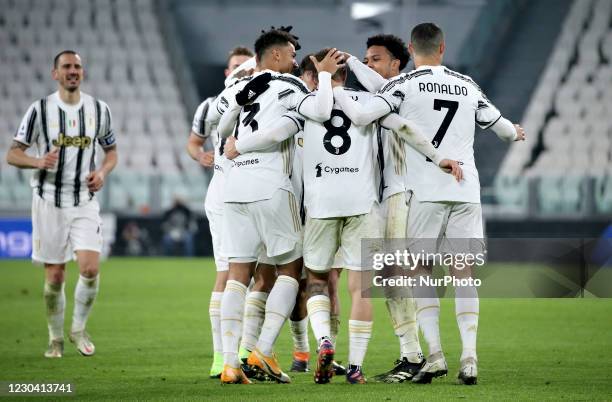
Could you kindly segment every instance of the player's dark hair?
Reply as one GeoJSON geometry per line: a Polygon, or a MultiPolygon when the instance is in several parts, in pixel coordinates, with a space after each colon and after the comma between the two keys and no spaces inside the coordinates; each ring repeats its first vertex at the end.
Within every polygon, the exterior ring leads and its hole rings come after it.
{"type": "Polygon", "coordinates": [[[297,41],[293,35],[285,31],[274,29],[270,29],[272,30],[265,31],[259,36],[255,42],[254,47],[257,57],[260,61],[267,48],[268,49],[275,46],[283,46],[289,43],[294,44],[292,45],[297,46],[297,41]]]}
{"type": "Polygon", "coordinates": [[[443,30],[434,23],[422,23],[417,25],[412,29],[411,36],[411,41],[415,52],[420,54],[427,55],[433,54],[437,52],[441,43],[443,42],[444,38],[443,30]]]}
{"type": "MultiPolygon", "coordinates": [[[[346,80],[347,74],[347,70],[345,66],[342,67],[341,67],[332,75],[332,79],[338,81],[342,81],[346,80]]],[[[332,48],[324,48],[314,54],[315,58],[319,61],[323,60],[327,54],[331,49],[332,48]]],[[[315,66],[314,68],[314,64],[313,62],[314,74],[317,75],[318,73],[315,66]]]]}
{"type": "Polygon", "coordinates": [[[78,55],[78,53],[76,51],[72,50],[63,50],[54,57],[54,60],[53,65],[56,70],[58,67],[59,58],[63,55],[66,54],[78,55]]]}
{"type": "Polygon", "coordinates": [[[306,71],[312,72],[316,77],[317,73],[316,67],[310,58],[310,56],[315,55],[311,53],[305,56],[301,61],[299,65],[299,75],[303,75],[306,71]]]}
{"type": "Polygon", "coordinates": [[[402,39],[394,35],[388,34],[380,34],[368,38],[366,44],[368,49],[372,46],[381,46],[386,48],[393,58],[400,61],[399,70],[403,70],[406,66],[410,58],[406,44],[402,39]]]}
{"type": "Polygon", "coordinates": [[[231,50],[228,54],[227,61],[225,62],[229,63],[230,59],[235,56],[246,56],[251,57],[255,54],[248,48],[243,46],[238,46],[231,50]]]}

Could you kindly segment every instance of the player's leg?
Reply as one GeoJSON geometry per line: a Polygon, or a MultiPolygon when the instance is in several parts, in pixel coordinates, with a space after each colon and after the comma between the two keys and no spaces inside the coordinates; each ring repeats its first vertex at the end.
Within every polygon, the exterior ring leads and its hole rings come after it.
{"type": "MultiPolygon", "coordinates": [[[[330,302],[330,337],[335,350],[337,350],[336,343],[340,325],[340,305],[338,293],[338,284],[344,263],[340,252],[337,252],[331,269],[329,273],[328,286],[330,302]]],[[[335,376],[336,375],[346,375],[346,368],[335,360],[332,363],[335,376]]]]}
{"type": "Polygon", "coordinates": [[[268,256],[273,257],[276,263],[278,275],[266,303],[265,318],[255,350],[249,355],[248,363],[258,367],[279,382],[290,382],[289,376],[283,373],[273,353],[273,348],[284,322],[289,316],[294,306],[299,287],[298,281],[302,271],[302,264],[301,227],[297,205],[293,193],[283,190],[278,190],[271,199],[250,203],[250,211],[254,219],[258,233],[262,236],[268,256]]]}
{"type": "Polygon", "coordinates": [[[220,377],[223,367],[223,349],[220,324],[221,314],[221,302],[228,276],[229,265],[226,257],[221,255],[221,249],[222,235],[221,231],[222,219],[222,212],[218,212],[206,207],[206,214],[208,221],[212,240],[214,257],[216,269],[215,283],[211,295],[209,303],[209,317],[211,325],[211,332],[213,343],[213,362],[211,366],[209,374],[211,378],[216,378],[220,377]]]}
{"type": "Polygon", "coordinates": [[[65,300],[65,288],[64,284],[65,280],[64,274],[65,270],[65,264],[44,264],[45,270],[45,283],[43,292],[46,308],[46,313],[49,336],[49,348],[45,353],[45,357],[52,358],[57,358],[62,357],[63,353],[64,337],[63,330],[64,322],[65,300]]]}
{"type": "Polygon", "coordinates": [[[293,359],[290,371],[295,372],[309,372],[309,364],[310,352],[308,336],[308,317],[306,304],[308,299],[307,288],[307,278],[306,273],[304,269],[299,282],[299,289],[295,305],[290,317],[290,324],[293,342],[293,359]]]}
{"type": "MultiPolygon", "coordinates": [[[[433,266],[425,266],[419,265],[414,272],[414,276],[417,280],[417,285],[412,288],[416,309],[416,317],[428,347],[428,356],[425,364],[417,374],[413,376],[412,383],[430,383],[433,378],[446,375],[448,371],[441,345],[439,327],[440,304],[435,287],[420,280],[421,277],[426,278],[431,276],[433,266]]],[[[409,250],[415,250],[431,254],[438,252],[438,241],[441,237],[448,218],[450,208],[447,204],[431,202],[419,202],[413,195],[409,202],[409,207],[407,229],[408,246],[409,250]]]]}
{"type": "Polygon", "coordinates": [[[65,298],[65,263],[71,259],[71,250],[69,246],[69,227],[65,221],[64,213],[61,208],[57,208],[53,203],[44,200],[35,195],[32,202],[32,261],[44,264],[45,270],[45,281],[43,294],[46,308],[46,313],[49,335],[49,343],[48,348],[44,355],[50,358],[58,358],[63,356],[64,340],[63,332],[64,324],[65,298]]]}
{"type": "Polygon", "coordinates": [[[261,330],[264,321],[266,304],[269,294],[276,280],[276,273],[274,261],[266,257],[264,253],[260,254],[254,276],[254,282],[252,288],[247,293],[244,313],[242,335],[239,352],[239,356],[242,363],[242,368],[248,378],[254,378],[264,380],[266,376],[261,376],[247,364],[247,360],[251,352],[255,349],[261,330]]]}
{"type": "MultiPolygon", "coordinates": [[[[456,318],[462,341],[462,352],[460,360],[460,370],[458,374],[458,382],[462,384],[473,385],[477,383],[477,361],[476,346],[479,315],[479,302],[477,288],[472,285],[467,284],[455,288],[455,304],[456,318]]],[[[472,203],[455,203],[452,207],[446,230],[446,234],[448,245],[453,253],[460,253],[464,255],[484,255],[484,242],[481,205],[472,203]]],[[[471,278],[474,274],[471,266],[463,264],[455,264],[450,273],[457,278],[471,278]]]]}
{"type": "Polygon", "coordinates": [[[319,219],[307,217],[304,234],[304,258],[307,269],[307,291],[308,295],[307,306],[308,314],[312,329],[316,339],[318,348],[317,361],[314,376],[315,383],[325,384],[329,382],[334,373],[333,363],[335,352],[335,348],[331,338],[331,329],[330,325],[331,315],[331,304],[329,288],[329,272],[339,245],[339,230],[342,219],[319,219]]]}
{"type": "Polygon", "coordinates": [[[229,265],[228,278],[221,302],[221,329],[223,349],[224,367],[221,377],[221,383],[250,383],[240,368],[240,361],[238,355],[247,289],[256,266],[257,256],[262,243],[254,223],[248,213],[248,205],[241,203],[226,203],[224,207],[222,231],[222,254],[228,256],[229,265]]]}
{"type": "MultiPolygon", "coordinates": [[[[384,287],[386,306],[392,321],[394,332],[398,339],[400,346],[400,358],[396,360],[392,369],[372,378],[376,381],[391,383],[403,382],[412,378],[424,364],[424,360],[418,337],[418,329],[415,305],[410,287],[384,287]]],[[[403,239],[406,235],[408,209],[407,196],[404,191],[390,196],[384,202],[384,239],[403,239]]],[[[399,279],[407,273],[399,267],[386,267],[385,272],[388,278],[395,278],[399,279]]]]}
{"type": "Polygon", "coordinates": [[[99,213],[98,201],[94,199],[83,206],[68,208],[64,211],[69,229],[69,242],[76,255],[79,268],[79,278],[76,285],[74,296],[75,302],[70,334],[70,341],[74,343],[78,351],[84,356],[92,356],[95,352],[95,347],[86,329],[87,323],[99,290],[99,261],[103,243],[101,227],[102,222],[99,213]]]}
{"type": "Polygon", "coordinates": [[[382,251],[382,233],[377,207],[376,205],[370,213],[346,218],[342,231],[340,248],[347,269],[349,294],[351,298],[351,307],[349,323],[349,363],[346,378],[349,383],[362,384],[366,382],[362,367],[367,350],[373,327],[371,298],[368,291],[371,284],[371,268],[362,263],[362,247],[366,247],[365,254],[369,255],[382,251]],[[372,239],[363,244],[362,239],[372,239]]]}

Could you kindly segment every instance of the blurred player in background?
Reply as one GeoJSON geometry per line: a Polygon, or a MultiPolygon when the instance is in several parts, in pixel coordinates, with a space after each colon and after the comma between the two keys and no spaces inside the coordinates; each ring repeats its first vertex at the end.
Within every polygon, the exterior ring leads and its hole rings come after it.
{"type": "MultiPolygon", "coordinates": [[[[413,251],[466,253],[482,253],[484,249],[482,215],[480,203],[480,186],[473,153],[474,130],[476,124],[485,129],[490,128],[502,139],[509,141],[525,140],[523,129],[504,118],[472,79],[442,66],[445,45],[443,31],[433,23],[422,23],[413,28],[409,48],[415,64],[415,70],[387,82],[381,77],[382,88],[377,96],[365,106],[353,101],[345,94],[334,94],[336,100],[342,103],[352,120],[367,124],[395,111],[413,123],[416,130],[425,134],[434,146],[462,163],[463,180],[459,182],[440,172],[432,162],[408,148],[406,157],[407,175],[407,189],[411,190],[408,200],[407,228],[408,248],[413,251]]],[[[419,325],[429,347],[427,362],[411,380],[416,383],[430,383],[433,378],[447,374],[447,366],[440,342],[439,329],[439,302],[434,286],[425,285],[413,287],[419,325]]],[[[463,345],[458,380],[461,384],[477,384],[476,334],[478,325],[479,301],[475,286],[462,286],[455,289],[456,317],[463,345]]],[[[456,278],[471,277],[471,266],[460,269],[451,266],[451,272],[456,278]]],[[[431,276],[431,268],[419,267],[417,276],[431,276]]],[[[387,117],[381,123],[385,127],[387,117]]]]}
{"type": "Polygon", "coordinates": [[[95,352],[95,347],[86,330],[86,324],[99,289],[99,259],[102,246],[101,219],[99,213],[99,207],[95,194],[103,187],[105,179],[117,163],[116,143],[109,106],[103,102],[79,90],[84,76],[83,63],[78,53],[67,49],[56,56],[53,63],[52,76],[58,83],[58,91],[33,103],[25,115],[7,154],[7,163],[22,169],[34,169],[31,184],[33,188],[32,217],[33,261],[44,264],[45,270],[44,296],[49,334],[49,346],[44,355],[49,358],[62,358],[64,346],[65,266],[76,254],[80,274],[75,291],[75,305],[69,338],[83,356],[92,356],[95,352]],[[96,142],[101,146],[105,155],[101,167],[95,165],[96,142]],[[25,151],[31,146],[35,147],[37,157],[28,156],[25,151]]]}
{"type": "MultiPolygon", "coordinates": [[[[214,357],[210,372],[210,378],[219,378],[223,367],[223,352],[220,329],[220,316],[221,300],[227,279],[228,271],[228,265],[227,258],[221,255],[221,225],[223,210],[223,204],[224,172],[227,162],[223,154],[223,142],[220,138],[216,129],[216,124],[207,123],[209,111],[215,107],[215,97],[210,97],[203,101],[196,110],[194,117],[191,131],[187,145],[187,151],[191,157],[203,167],[214,167],[213,176],[209,184],[206,196],[205,207],[213,244],[213,251],[217,273],[209,304],[209,313],[213,343],[214,357]],[[203,147],[208,138],[211,138],[213,151],[205,151],[203,147]]],[[[227,78],[239,66],[253,56],[252,51],[244,47],[236,47],[228,53],[227,67],[224,72],[227,78]]],[[[232,81],[227,84],[231,85],[232,81]]]]}

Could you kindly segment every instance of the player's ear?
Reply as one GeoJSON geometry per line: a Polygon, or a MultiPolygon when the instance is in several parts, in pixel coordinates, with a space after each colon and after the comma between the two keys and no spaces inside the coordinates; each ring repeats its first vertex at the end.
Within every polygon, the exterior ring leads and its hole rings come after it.
{"type": "Polygon", "coordinates": [[[225,69],[224,70],[224,76],[227,77],[229,76],[230,72],[231,71],[227,68],[225,69]]]}
{"type": "Polygon", "coordinates": [[[391,66],[393,69],[396,68],[399,70],[400,62],[400,60],[398,59],[393,59],[391,62],[391,66]]]}
{"type": "Polygon", "coordinates": [[[52,68],[51,72],[51,76],[53,80],[58,80],[58,72],[56,68],[54,68],[56,67],[52,68]]]}
{"type": "Polygon", "coordinates": [[[445,50],[445,43],[443,40],[440,44],[439,49],[439,53],[440,55],[444,54],[445,50]]]}
{"type": "Polygon", "coordinates": [[[408,46],[408,50],[410,55],[413,60],[414,58],[414,49],[413,44],[411,41],[408,46]]]}

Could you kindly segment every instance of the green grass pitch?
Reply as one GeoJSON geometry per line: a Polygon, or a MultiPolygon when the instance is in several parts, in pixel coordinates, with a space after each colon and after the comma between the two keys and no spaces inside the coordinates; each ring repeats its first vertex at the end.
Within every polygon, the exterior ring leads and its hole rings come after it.
{"type": "MultiPolygon", "coordinates": [[[[455,385],[460,347],[452,300],[442,300],[441,327],[442,341],[449,365],[449,375],[426,387],[409,384],[370,384],[359,386],[346,384],[344,378],[334,378],[331,385],[314,385],[311,373],[292,375],[294,383],[287,385],[261,383],[248,386],[221,386],[219,381],[207,378],[212,356],[208,314],[208,301],[214,278],[212,259],[133,259],[113,258],[102,264],[101,290],[88,326],[97,347],[96,356],[89,358],[81,357],[68,341],[63,359],[49,360],[43,358],[47,335],[42,296],[43,276],[41,268],[32,266],[29,262],[0,262],[0,381],[69,381],[75,383],[76,395],[72,400],[266,400],[312,401],[317,400],[445,400],[450,399],[525,400],[612,400],[612,299],[482,299],[478,339],[479,355],[479,385],[472,387],[455,385]]],[[[398,353],[398,347],[383,300],[376,299],[374,332],[364,366],[366,374],[372,376],[390,368],[398,353]]],[[[344,275],[341,288],[342,306],[342,322],[337,347],[339,360],[346,361],[348,344],[347,323],[348,300],[344,275]]],[[[288,369],[291,359],[291,339],[289,329],[286,325],[277,344],[277,352],[284,368],[288,369]]],[[[74,287],[77,275],[76,265],[69,264],[67,279],[66,332],[71,321],[74,287]]],[[[311,334],[311,349],[315,346],[311,334]]],[[[67,399],[55,396],[51,400],[67,399]]]]}

